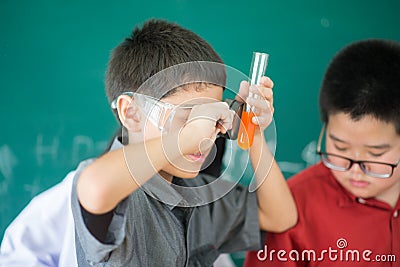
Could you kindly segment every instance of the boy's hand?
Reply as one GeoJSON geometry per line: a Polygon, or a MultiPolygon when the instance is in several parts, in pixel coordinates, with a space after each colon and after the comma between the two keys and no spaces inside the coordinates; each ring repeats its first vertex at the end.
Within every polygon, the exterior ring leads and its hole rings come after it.
{"type": "Polygon", "coordinates": [[[235,99],[241,102],[246,102],[247,104],[255,107],[255,115],[253,118],[253,123],[259,126],[260,130],[266,129],[272,121],[274,111],[273,104],[273,93],[272,89],[274,85],[273,81],[269,78],[265,76],[261,78],[260,85],[258,86],[253,85],[249,87],[249,83],[243,80],[240,85],[239,92],[235,99]],[[248,97],[249,91],[259,98],[248,97]]]}
{"type": "Polygon", "coordinates": [[[220,132],[224,133],[232,127],[232,124],[235,113],[231,110],[229,108],[228,104],[224,102],[213,102],[194,106],[190,114],[187,122],[181,130],[179,136],[178,144],[180,147],[181,153],[186,154],[200,152],[204,152],[210,148],[213,145],[217,135],[220,132]]]}

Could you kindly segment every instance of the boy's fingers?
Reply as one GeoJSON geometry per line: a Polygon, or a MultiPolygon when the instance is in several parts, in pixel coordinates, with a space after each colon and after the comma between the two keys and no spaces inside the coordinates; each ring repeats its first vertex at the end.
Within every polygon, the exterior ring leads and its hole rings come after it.
{"type": "Polygon", "coordinates": [[[235,98],[235,100],[241,102],[245,102],[246,99],[248,95],[249,91],[249,83],[246,81],[242,81],[240,84],[239,91],[235,98]]]}
{"type": "Polygon", "coordinates": [[[274,87],[274,83],[269,77],[265,76],[263,76],[260,81],[260,85],[265,86],[263,87],[268,87],[272,89],[274,87]]]}
{"type": "Polygon", "coordinates": [[[242,81],[240,84],[239,91],[237,95],[236,96],[235,100],[242,102],[246,102],[244,101],[248,98],[249,91],[255,94],[261,95],[264,98],[270,101],[273,101],[273,94],[272,89],[274,85],[273,81],[268,77],[264,76],[263,76],[260,81],[260,85],[258,86],[250,86],[250,84],[246,81],[242,81]]]}
{"type": "Polygon", "coordinates": [[[231,129],[233,125],[233,121],[235,114],[233,111],[228,109],[229,110],[225,110],[220,114],[220,118],[217,121],[217,128],[221,130],[222,133],[226,133],[227,130],[231,129]]]}
{"type": "Polygon", "coordinates": [[[270,123],[272,117],[267,115],[268,116],[255,116],[252,118],[252,122],[255,124],[260,126],[267,125],[270,123]]]}
{"type": "Polygon", "coordinates": [[[256,86],[250,86],[250,91],[251,93],[256,94],[269,101],[272,101],[273,99],[273,92],[272,88],[256,86]]]}
{"type": "Polygon", "coordinates": [[[190,115],[188,121],[192,121],[196,119],[205,119],[211,122],[218,122],[222,126],[221,131],[225,129],[230,129],[232,126],[234,112],[229,109],[229,105],[225,102],[215,102],[217,103],[205,104],[194,107],[190,115]]]}
{"type": "Polygon", "coordinates": [[[252,98],[248,98],[247,101],[249,103],[251,99],[261,99],[261,100],[270,102],[271,107],[273,104],[273,92],[271,88],[263,87],[251,86],[250,88],[250,92],[251,92],[256,96],[252,98]]]}
{"type": "Polygon", "coordinates": [[[248,104],[255,107],[257,111],[258,110],[266,112],[273,112],[273,107],[272,103],[265,99],[262,99],[248,98],[247,101],[248,104]]]}

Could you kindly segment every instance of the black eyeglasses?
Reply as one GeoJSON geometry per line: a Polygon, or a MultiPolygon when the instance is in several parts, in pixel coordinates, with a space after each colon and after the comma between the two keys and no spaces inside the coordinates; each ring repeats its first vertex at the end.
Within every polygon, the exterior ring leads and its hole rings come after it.
{"type": "Polygon", "coordinates": [[[334,154],[325,152],[321,152],[321,144],[322,140],[325,130],[325,124],[321,130],[320,135],[318,140],[317,151],[321,158],[321,160],[325,166],[333,170],[340,171],[349,171],[354,164],[358,164],[363,172],[367,175],[376,178],[390,178],[393,174],[394,169],[399,165],[400,159],[395,164],[389,163],[370,161],[362,161],[354,160],[349,158],[334,154]]]}

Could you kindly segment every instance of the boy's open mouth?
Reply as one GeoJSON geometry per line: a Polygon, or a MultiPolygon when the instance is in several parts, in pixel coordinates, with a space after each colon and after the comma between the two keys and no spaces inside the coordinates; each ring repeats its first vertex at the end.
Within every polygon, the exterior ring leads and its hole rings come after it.
{"type": "Polygon", "coordinates": [[[191,160],[195,162],[204,162],[205,158],[206,158],[205,154],[203,154],[199,152],[198,153],[187,155],[187,157],[191,160]]]}

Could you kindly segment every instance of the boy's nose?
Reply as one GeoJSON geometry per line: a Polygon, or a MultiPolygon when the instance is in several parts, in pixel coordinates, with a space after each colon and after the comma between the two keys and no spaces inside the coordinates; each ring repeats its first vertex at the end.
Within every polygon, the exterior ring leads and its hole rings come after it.
{"type": "Polygon", "coordinates": [[[365,176],[365,174],[360,165],[360,163],[354,163],[349,170],[350,173],[351,171],[351,175],[355,178],[359,178],[363,176],[364,174],[365,176]]]}

